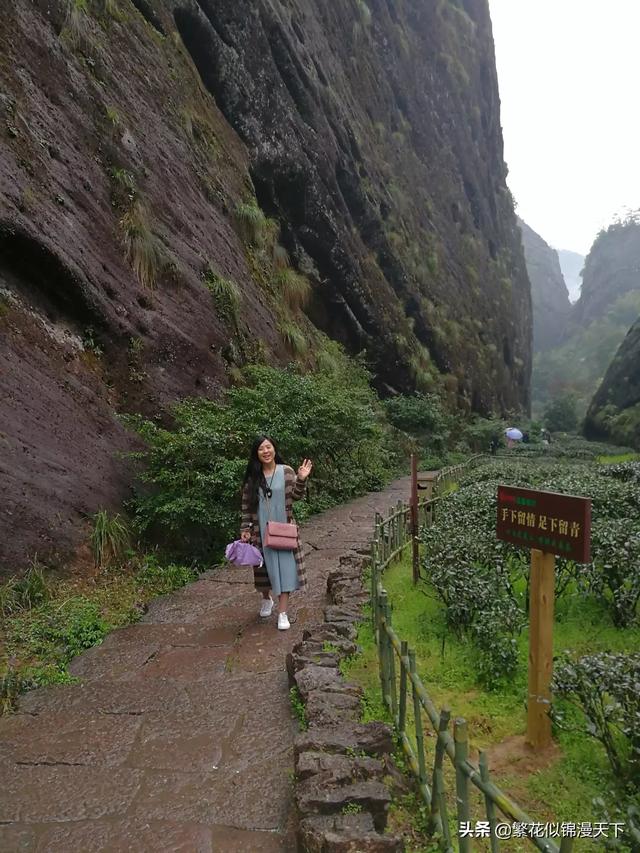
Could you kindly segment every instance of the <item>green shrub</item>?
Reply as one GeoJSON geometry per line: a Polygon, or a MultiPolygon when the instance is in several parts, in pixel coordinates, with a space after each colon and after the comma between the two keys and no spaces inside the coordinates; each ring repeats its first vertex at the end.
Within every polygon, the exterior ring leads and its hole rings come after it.
{"type": "MultiPolygon", "coordinates": [[[[585,724],[583,730],[602,744],[617,780],[629,782],[635,789],[640,790],[640,672],[640,654],[616,654],[604,652],[583,657],[576,661],[565,659],[556,666],[553,678],[553,694],[577,705],[583,712],[585,724]]],[[[561,707],[555,706],[554,715],[556,722],[562,725],[566,719],[561,707]]]]}
{"type": "Polygon", "coordinates": [[[420,438],[429,451],[439,454],[445,450],[449,442],[453,426],[453,417],[445,410],[440,398],[434,394],[427,394],[417,393],[411,396],[399,395],[386,400],[384,405],[390,421],[396,428],[420,438]]]}
{"type": "Polygon", "coordinates": [[[167,594],[187,584],[196,579],[198,573],[194,569],[183,565],[169,564],[161,564],[155,555],[147,555],[144,559],[142,566],[137,574],[138,581],[154,596],[167,594]]]}
{"type": "Polygon", "coordinates": [[[67,608],[67,621],[52,638],[60,641],[64,648],[66,660],[70,660],[83,651],[100,643],[111,627],[103,616],[97,603],[80,597],[67,608]]]}
{"type": "Polygon", "coordinates": [[[566,394],[555,398],[548,404],[544,411],[544,419],[547,429],[553,432],[572,432],[577,428],[578,422],[578,418],[576,408],[576,399],[574,395],[570,394],[566,394]]]}
{"type": "Polygon", "coordinates": [[[292,367],[285,370],[264,366],[250,366],[242,371],[247,384],[228,390],[221,404],[206,400],[185,401],[174,408],[171,430],[140,418],[127,419],[147,443],[147,450],[135,455],[145,463],[142,479],[149,489],[135,499],[135,517],[140,530],[158,533],[167,544],[190,557],[218,555],[222,546],[238,534],[240,488],[252,439],[259,433],[271,434],[278,441],[284,458],[296,468],[305,456],[314,459],[314,473],[308,487],[308,499],[295,505],[298,518],[358,494],[381,487],[390,477],[394,461],[386,445],[387,434],[364,370],[337,360],[337,372],[302,375],[292,367]]]}

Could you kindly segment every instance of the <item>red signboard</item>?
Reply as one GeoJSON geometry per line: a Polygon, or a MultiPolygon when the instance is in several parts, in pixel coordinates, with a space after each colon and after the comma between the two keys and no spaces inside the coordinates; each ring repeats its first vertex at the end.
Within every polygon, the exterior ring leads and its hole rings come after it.
{"type": "Polygon", "coordinates": [[[518,546],[538,549],[545,552],[555,554],[582,563],[590,562],[591,500],[587,498],[500,485],[497,496],[497,537],[518,546]]]}

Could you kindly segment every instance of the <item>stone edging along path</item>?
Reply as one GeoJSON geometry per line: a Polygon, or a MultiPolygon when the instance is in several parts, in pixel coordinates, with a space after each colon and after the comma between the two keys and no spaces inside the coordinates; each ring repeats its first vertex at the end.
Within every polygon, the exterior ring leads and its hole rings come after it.
{"type": "Polygon", "coordinates": [[[287,670],[304,703],[309,729],[295,739],[296,771],[296,800],[301,818],[299,832],[301,850],[311,853],[326,853],[344,850],[397,853],[405,848],[398,836],[382,835],[386,825],[391,793],[383,780],[387,772],[393,747],[391,727],[381,722],[361,723],[361,690],[358,685],[345,682],[339,671],[340,660],[357,652],[355,624],[362,621],[362,605],[370,598],[362,583],[364,558],[360,556],[340,557],[340,566],[329,573],[326,589],[333,603],[324,609],[325,622],[304,632],[303,639],[287,657],[287,670]],[[357,813],[349,812],[355,805],[357,813]]]}
{"type": "Polygon", "coordinates": [[[309,851],[399,850],[377,832],[384,824],[388,795],[381,789],[378,755],[390,745],[389,731],[377,726],[358,727],[358,690],[337,683],[337,652],[323,653],[324,637],[342,654],[351,649],[354,622],[336,608],[349,608],[355,621],[363,598],[356,579],[363,554],[369,549],[375,511],[383,512],[408,495],[408,477],[380,491],[310,519],[301,532],[309,579],[309,593],[297,598],[297,620],[288,632],[277,632],[275,615],[265,620],[258,617],[259,600],[248,572],[232,568],[209,572],[185,588],[153,602],[142,621],[112,632],[103,643],[75,659],[69,669],[81,682],[39,689],[22,697],[16,714],[0,719],[0,850],[63,853],[110,851],[204,853],[255,853],[298,849],[297,801],[303,814],[299,830],[309,851]],[[311,727],[300,734],[292,713],[285,660],[296,646],[289,666],[305,699],[311,727]],[[363,807],[362,814],[341,815],[345,802],[336,791],[344,784],[351,787],[351,801],[363,807]],[[357,830],[365,834],[367,846],[353,845],[347,838],[357,830]],[[350,728],[356,741],[336,743],[350,728]],[[326,605],[328,577],[334,604],[326,605]],[[319,786],[335,792],[318,799],[319,786]],[[368,758],[353,756],[361,750],[372,754],[368,758]],[[299,781],[294,793],[296,762],[299,781]]]}

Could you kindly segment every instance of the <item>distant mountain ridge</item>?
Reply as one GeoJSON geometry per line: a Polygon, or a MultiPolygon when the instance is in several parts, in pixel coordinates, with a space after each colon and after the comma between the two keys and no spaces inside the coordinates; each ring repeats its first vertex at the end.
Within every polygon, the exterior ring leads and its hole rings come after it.
{"type": "Polygon", "coordinates": [[[544,351],[559,345],[565,332],[571,309],[568,290],[563,277],[557,252],[545,242],[543,238],[518,217],[518,224],[521,231],[526,265],[531,287],[533,318],[533,352],[544,351]]]}
{"type": "Polygon", "coordinates": [[[559,260],[560,266],[569,295],[570,302],[574,303],[579,299],[582,283],[581,273],[585,262],[585,256],[570,250],[560,249],[556,250],[559,260]]]}

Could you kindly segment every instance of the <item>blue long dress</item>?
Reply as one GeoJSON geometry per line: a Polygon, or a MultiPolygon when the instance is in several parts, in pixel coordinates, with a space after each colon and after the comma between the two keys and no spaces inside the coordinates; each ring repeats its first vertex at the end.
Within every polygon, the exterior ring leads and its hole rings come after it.
{"type": "MultiPolygon", "coordinates": [[[[263,553],[272,591],[276,595],[296,590],[298,586],[298,573],[293,551],[275,550],[263,546],[263,553]]],[[[289,520],[286,515],[285,498],[285,485],[284,470],[282,465],[277,465],[273,477],[267,478],[267,483],[271,489],[272,495],[268,502],[261,489],[259,494],[258,516],[261,536],[263,543],[266,538],[266,526],[268,520],[287,523],[289,520]]]]}

